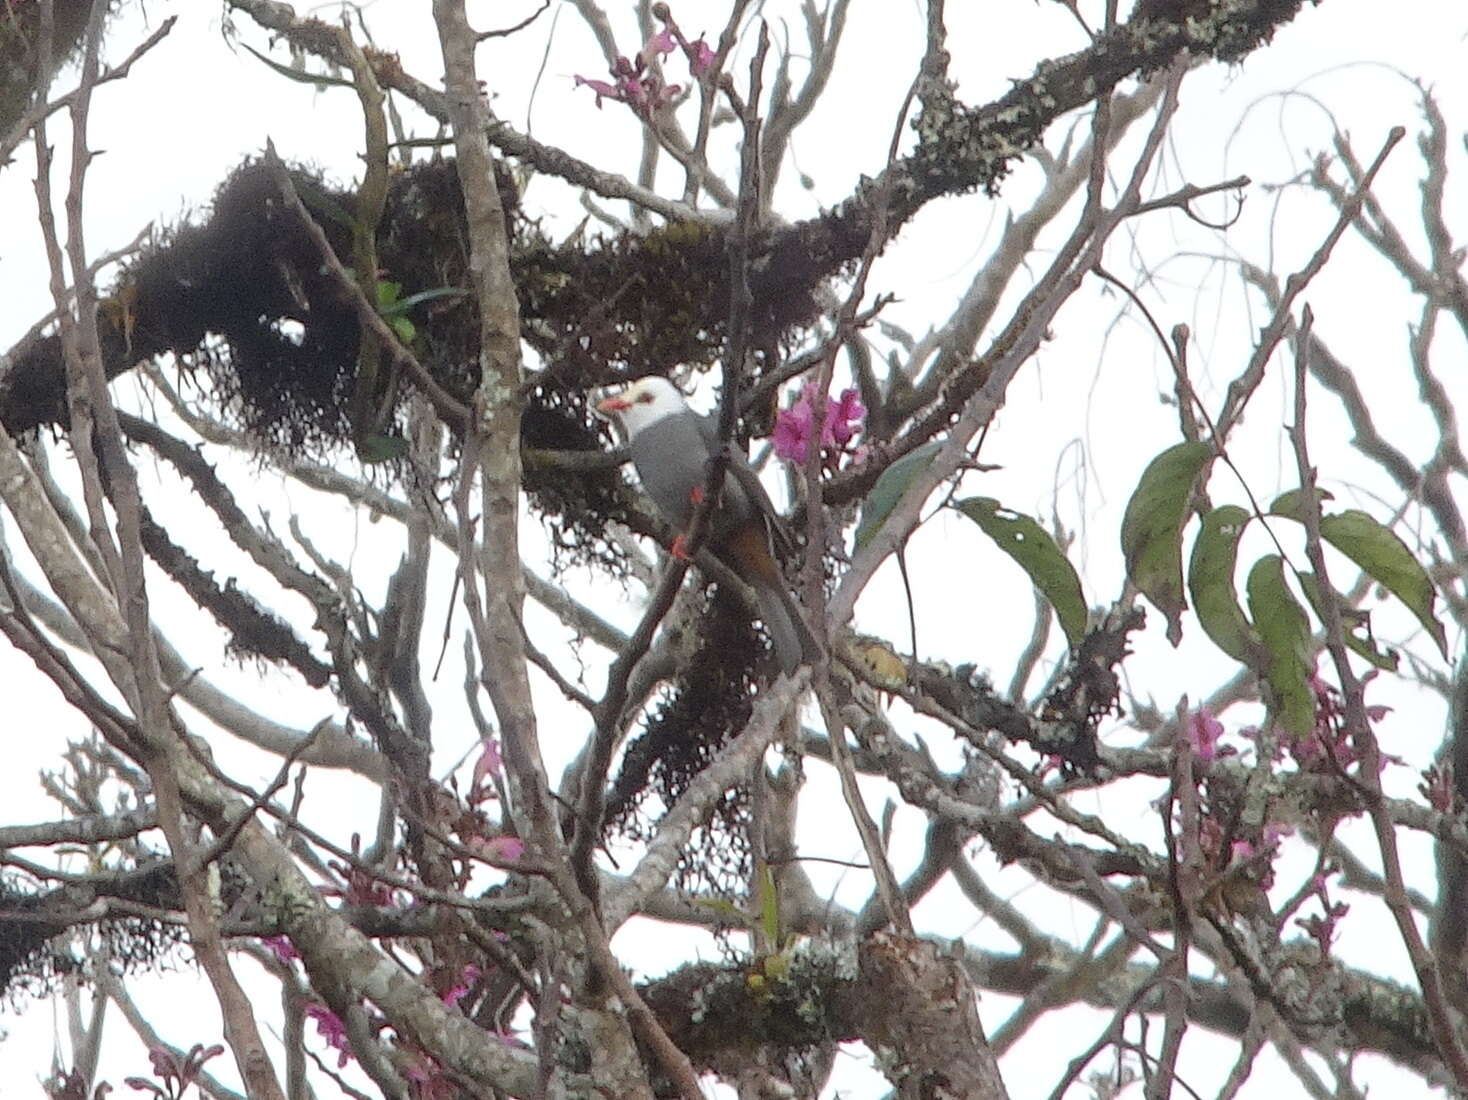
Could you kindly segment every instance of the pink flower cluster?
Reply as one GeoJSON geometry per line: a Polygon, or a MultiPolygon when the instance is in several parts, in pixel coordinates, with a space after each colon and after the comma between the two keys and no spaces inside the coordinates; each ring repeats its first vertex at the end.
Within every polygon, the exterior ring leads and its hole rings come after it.
{"type": "Polygon", "coordinates": [[[353,1057],[344,1022],[339,1017],[323,1004],[313,1002],[305,1007],[304,1014],[315,1022],[318,1033],[328,1046],[338,1052],[338,1069],[344,1068],[353,1057]]]}
{"type": "MultiPolygon", "coordinates": [[[[435,1060],[415,1045],[398,1038],[393,1044],[397,1050],[399,1066],[410,1083],[414,1100],[438,1100],[459,1095],[450,1078],[435,1060]]],[[[313,1002],[305,1005],[305,1016],[315,1022],[318,1033],[328,1047],[338,1052],[338,1069],[345,1067],[354,1057],[345,1023],[323,1003],[313,1002]]],[[[480,967],[470,964],[465,966],[440,995],[440,999],[446,1006],[457,1007],[484,975],[480,967]]],[[[373,1013],[367,1022],[374,1033],[379,1033],[389,1026],[383,1018],[373,1013]]],[[[491,1032],[491,1036],[502,1043],[517,1045],[516,1037],[506,1032],[491,1032]]]]}
{"type": "Polygon", "coordinates": [[[1294,832],[1290,826],[1268,821],[1251,836],[1230,836],[1216,815],[1208,814],[1200,821],[1198,839],[1202,854],[1209,868],[1216,873],[1226,869],[1240,873],[1262,890],[1269,890],[1274,884],[1275,872],[1273,864],[1282,840],[1294,832]]]}
{"type": "MultiPolygon", "coordinates": [[[[1320,772],[1343,771],[1360,762],[1360,750],[1347,732],[1344,700],[1339,690],[1316,674],[1311,676],[1310,683],[1316,701],[1314,730],[1308,738],[1291,740],[1287,748],[1302,770],[1320,772]]],[[[1390,711],[1390,707],[1379,705],[1366,705],[1366,718],[1373,724],[1379,723],[1390,711]]],[[[1398,757],[1380,754],[1380,763],[1383,768],[1389,763],[1402,763],[1398,757]]]]}
{"type": "Polygon", "coordinates": [[[1211,762],[1221,756],[1232,755],[1237,751],[1230,746],[1220,746],[1219,742],[1226,729],[1223,725],[1208,709],[1200,709],[1189,715],[1184,728],[1185,736],[1195,756],[1206,762],[1211,762]]]}
{"type": "Polygon", "coordinates": [[[1295,923],[1305,931],[1316,943],[1322,958],[1328,956],[1340,922],[1349,911],[1349,905],[1343,902],[1332,902],[1329,895],[1328,882],[1324,874],[1316,874],[1311,883],[1311,891],[1319,901],[1322,909],[1322,914],[1297,918],[1295,923]]]}
{"type": "Polygon", "coordinates": [[[776,455],[787,462],[802,464],[806,461],[815,435],[818,410],[824,410],[819,429],[820,447],[826,462],[833,466],[840,455],[851,451],[853,442],[864,421],[867,411],[856,388],[845,389],[833,405],[822,395],[813,395],[809,388],[804,388],[792,406],[777,413],[772,442],[776,455]]]}
{"type": "MultiPolygon", "coordinates": [[[[186,1054],[181,1055],[163,1047],[150,1047],[149,1056],[154,1077],[163,1082],[162,1087],[144,1078],[132,1076],[125,1078],[125,1083],[134,1090],[151,1092],[159,1100],[171,1100],[175,1097],[183,1097],[188,1089],[196,1084],[206,1062],[223,1054],[226,1047],[217,1044],[206,1047],[196,1042],[186,1054]]],[[[93,1093],[99,1098],[112,1090],[104,1083],[93,1093]]]]}
{"type": "MultiPolygon", "coordinates": [[[[1302,770],[1315,772],[1344,770],[1360,761],[1359,750],[1347,733],[1344,702],[1340,691],[1317,674],[1312,674],[1309,681],[1315,700],[1315,721],[1311,733],[1303,738],[1287,738],[1283,748],[1302,770]]],[[[1238,754],[1237,748],[1220,743],[1226,731],[1222,723],[1207,709],[1200,709],[1188,715],[1183,725],[1183,734],[1197,759],[1208,762],[1238,754]]],[[[1374,725],[1382,721],[1392,708],[1382,705],[1368,705],[1364,708],[1368,721],[1374,725]]],[[[1382,764],[1401,762],[1399,758],[1382,754],[1382,764]]],[[[1246,729],[1241,732],[1243,736],[1257,735],[1258,730],[1246,729]]]]}
{"type": "Polygon", "coordinates": [[[596,105],[600,108],[605,98],[625,103],[640,117],[648,119],[676,98],[682,91],[682,85],[668,83],[654,66],[655,62],[681,48],[688,60],[691,74],[698,81],[711,73],[718,54],[701,38],[692,42],[686,40],[676,26],[670,24],[666,29],[650,38],[632,59],[619,54],[610,68],[611,81],[575,76],[575,85],[591,87],[596,97],[596,105]]]}

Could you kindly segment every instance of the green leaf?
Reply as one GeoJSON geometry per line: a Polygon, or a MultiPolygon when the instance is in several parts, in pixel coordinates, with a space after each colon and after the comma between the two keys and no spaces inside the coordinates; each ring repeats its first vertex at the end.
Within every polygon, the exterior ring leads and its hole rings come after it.
{"type": "Polygon", "coordinates": [[[340,86],[350,88],[356,87],[352,81],[323,74],[309,73],[283,65],[266,56],[242,41],[241,46],[259,60],[279,74],[293,81],[319,86],[340,86]]]}
{"type": "Polygon", "coordinates": [[[1025,570],[1034,585],[1051,605],[1071,645],[1080,643],[1086,630],[1088,614],[1078,574],[1049,533],[1032,518],[1006,509],[994,498],[978,497],[958,502],[957,507],[1025,570]]]}
{"type": "Polygon", "coordinates": [[[390,436],[374,432],[357,443],[357,457],[366,464],[377,464],[393,460],[404,456],[409,448],[407,440],[399,436],[390,436]]]}
{"type": "Polygon", "coordinates": [[[1313,668],[1310,656],[1310,625],[1306,614],[1286,584],[1282,559],[1277,555],[1268,555],[1256,562],[1249,573],[1246,586],[1250,614],[1263,642],[1262,660],[1255,664],[1269,688],[1275,718],[1288,733],[1298,738],[1308,737],[1314,726],[1315,700],[1309,681],[1313,668]]]}
{"type": "Polygon", "coordinates": [[[695,897],[691,899],[695,905],[704,907],[723,919],[724,923],[738,927],[748,926],[750,922],[748,916],[742,908],[725,899],[702,897],[695,897]]]}
{"type": "MultiPolygon", "coordinates": [[[[1267,510],[1266,514],[1279,516],[1303,522],[1303,516],[1301,510],[1302,490],[1295,488],[1280,494],[1271,504],[1267,510]]],[[[1335,498],[1327,490],[1316,488],[1316,501],[1321,504],[1335,498]]]]}
{"type": "Polygon", "coordinates": [[[390,305],[384,305],[380,307],[385,316],[404,313],[418,305],[426,302],[449,297],[469,297],[469,292],[461,288],[449,287],[440,287],[421,291],[400,299],[396,298],[390,305]]]}
{"type": "MultiPolygon", "coordinates": [[[[1383,650],[1378,647],[1370,626],[1370,613],[1347,606],[1337,600],[1346,645],[1376,667],[1388,671],[1395,671],[1399,662],[1398,654],[1391,650],[1383,650]]],[[[1325,621],[1320,587],[1317,576],[1312,573],[1297,573],[1297,579],[1318,619],[1325,621]]]]}
{"type": "Polygon", "coordinates": [[[758,882],[760,913],[760,929],[764,942],[764,950],[772,952],[778,950],[780,943],[781,927],[778,892],[773,873],[768,864],[762,864],[759,869],[758,882]]]}
{"type": "Polygon", "coordinates": [[[402,316],[396,316],[388,319],[387,323],[402,344],[411,346],[416,336],[416,326],[409,318],[402,316]]]}
{"type": "Polygon", "coordinates": [[[416,293],[405,298],[401,297],[402,285],[392,280],[378,280],[376,284],[377,309],[403,344],[411,345],[416,337],[416,326],[407,315],[412,308],[425,302],[449,296],[465,296],[467,292],[457,288],[436,288],[416,293]]]}
{"type": "Polygon", "coordinates": [[[1183,442],[1161,453],[1148,465],[1128,503],[1123,520],[1121,539],[1129,579],[1168,620],[1168,639],[1176,646],[1181,638],[1181,612],[1185,607],[1181,555],[1181,536],[1193,487],[1214,452],[1202,442],[1183,442]]]}
{"type": "Polygon", "coordinates": [[[938,440],[923,445],[889,465],[880,476],[863,503],[861,517],[854,536],[855,549],[859,550],[873,537],[890,515],[913,480],[927,467],[942,445],[938,440]]]}
{"type": "Polygon", "coordinates": [[[1194,610],[1205,633],[1226,654],[1238,661],[1248,663],[1262,642],[1240,606],[1234,584],[1234,575],[1239,540],[1250,518],[1249,511],[1235,505],[1226,505],[1214,509],[1202,518],[1202,526],[1191,555],[1188,572],[1188,584],[1194,610]]]}
{"type": "Polygon", "coordinates": [[[378,280],[375,285],[378,311],[384,316],[389,316],[396,312],[402,312],[398,307],[398,297],[401,292],[401,283],[389,280],[378,280]]]}
{"type": "Polygon", "coordinates": [[[1426,570],[1403,541],[1391,530],[1363,511],[1348,510],[1322,517],[1320,527],[1321,537],[1333,546],[1401,601],[1413,613],[1446,658],[1447,652],[1445,631],[1434,611],[1436,592],[1426,570]]]}

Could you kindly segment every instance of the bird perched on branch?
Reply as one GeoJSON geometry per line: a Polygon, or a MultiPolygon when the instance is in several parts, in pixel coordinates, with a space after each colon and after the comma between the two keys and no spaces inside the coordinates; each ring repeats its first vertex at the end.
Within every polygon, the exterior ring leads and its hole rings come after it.
{"type": "MultiPolygon", "coordinates": [[[[721,449],[715,425],[689,408],[675,386],[662,377],[646,377],[595,404],[596,412],[619,423],[628,437],[633,461],[644,488],[666,520],[681,532],[672,551],[682,556],[684,540],[708,481],[710,461],[721,449]]],[[[788,538],[763,486],[741,454],[732,455],[719,496],[709,517],[707,545],[716,557],[752,588],[782,671],[789,673],[820,656],[820,647],[784,579],[775,554],[776,541],[788,538]]]]}

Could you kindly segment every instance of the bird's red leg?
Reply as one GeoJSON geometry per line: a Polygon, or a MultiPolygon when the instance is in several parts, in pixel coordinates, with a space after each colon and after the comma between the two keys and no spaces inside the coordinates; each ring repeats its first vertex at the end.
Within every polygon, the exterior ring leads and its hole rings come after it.
{"type": "MultiPolygon", "coordinates": [[[[687,536],[681,533],[676,536],[670,549],[672,556],[679,560],[691,562],[692,558],[687,549],[687,536]]],[[[703,502],[705,498],[704,487],[696,485],[689,491],[689,497],[695,508],[703,502]]]]}

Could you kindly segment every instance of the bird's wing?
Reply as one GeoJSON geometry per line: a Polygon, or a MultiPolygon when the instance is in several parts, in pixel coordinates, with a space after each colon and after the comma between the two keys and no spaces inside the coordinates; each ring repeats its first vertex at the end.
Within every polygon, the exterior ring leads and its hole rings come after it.
{"type": "MultiPolygon", "coordinates": [[[[732,456],[727,475],[732,479],[745,498],[762,517],[773,548],[781,557],[789,557],[795,549],[795,543],[786,523],[775,507],[758,475],[739,446],[731,446],[732,456]]],[[[698,417],[699,426],[711,456],[720,450],[717,422],[711,417],[698,417]]]]}

